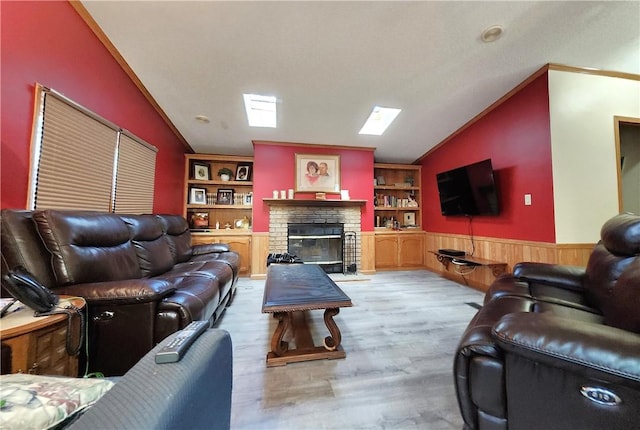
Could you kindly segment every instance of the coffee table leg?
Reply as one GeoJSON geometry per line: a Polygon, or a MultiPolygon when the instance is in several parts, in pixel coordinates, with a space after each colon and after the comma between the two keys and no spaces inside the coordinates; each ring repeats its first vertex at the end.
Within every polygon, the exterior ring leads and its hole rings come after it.
{"type": "Polygon", "coordinates": [[[333,317],[339,313],[339,308],[327,308],[324,313],[324,320],[327,327],[331,335],[324,338],[323,342],[324,348],[330,351],[333,351],[337,349],[341,342],[341,334],[339,329],[337,325],[333,319],[333,317]]]}
{"type": "Polygon", "coordinates": [[[289,313],[285,312],[276,312],[272,315],[278,320],[278,324],[276,328],[272,337],[271,344],[271,351],[275,354],[279,356],[285,353],[288,349],[288,342],[282,341],[283,337],[287,330],[290,324],[290,320],[289,313]]]}

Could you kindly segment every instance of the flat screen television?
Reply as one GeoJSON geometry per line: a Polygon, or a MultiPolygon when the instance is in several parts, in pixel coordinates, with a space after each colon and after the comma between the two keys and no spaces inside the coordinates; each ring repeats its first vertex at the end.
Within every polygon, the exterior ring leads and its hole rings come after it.
{"type": "Polygon", "coordinates": [[[481,161],[439,173],[436,176],[442,215],[448,216],[499,215],[498,199],[491,159],[481,161]]]}

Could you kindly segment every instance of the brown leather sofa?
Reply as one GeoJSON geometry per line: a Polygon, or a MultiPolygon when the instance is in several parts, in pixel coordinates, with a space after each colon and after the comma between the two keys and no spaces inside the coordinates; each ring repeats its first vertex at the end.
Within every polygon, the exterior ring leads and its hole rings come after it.
{"type": "Polygon", "coordinates": [[[88,317],[88,366],[90,372],[101,372],[106,375],[122,375],[161,340],[195,320],[208,320],[212,325],[216,323],[233,297],[238,276],[239,256],[224,244],[207,244],[191,245],[189,226],[183,217],[175,215],[121,215],[110,213],[50,210],[34,211],[3,209],[0,215],[2,264],[2,272],[22,265],[39,281],[57,294],[83,297],[87,301],[88,317]]]}
{"type": "Polygon", "coordinates": [[[537,263],[518,263],[511,274],[499,277],[487,292],[483,306],[469,324],[460,341],[454,360],[455,386],[465,429],[510,429],[638,429],[640,419],[640,215],[620,214],[605,223],[601,231],[601,239],[592,252],[586,268],[537,263]]]}

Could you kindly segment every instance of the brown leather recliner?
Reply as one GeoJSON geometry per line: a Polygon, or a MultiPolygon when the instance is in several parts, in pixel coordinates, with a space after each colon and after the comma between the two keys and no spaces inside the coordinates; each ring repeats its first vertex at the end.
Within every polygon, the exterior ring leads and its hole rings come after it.
{"type": "Polygon", "coordinates": [[[511,274],[498,278],[486,294],[484,304],[469,324],[459,343],[454,360],[455,386],[465,429],[501,430],[536,429],[637,429],[640,422],[640,215],[620,214],[605,223],[601,231],[601,239],[592,252],[586,268],[537,263],[518,263],[511,274]]]}

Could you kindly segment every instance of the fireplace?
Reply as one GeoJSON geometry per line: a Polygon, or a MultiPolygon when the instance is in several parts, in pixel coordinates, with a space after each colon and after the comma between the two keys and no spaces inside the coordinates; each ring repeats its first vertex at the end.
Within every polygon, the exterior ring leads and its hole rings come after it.
{"type": "Polygon", "coordinates": [[[364,203],[357,201],[323,200],[304,201],[292,199],[293,200],[278,200],[269,202],[269,253],[282,253],[289,252],[288,233],[288,224],[312,224],[317,225],[338,224],[343,226],[343,235],[345,243],[340,243],[343,248],[342,255],[333,261],[341,260],[342,265],[343,255],[347,262],[343,269],[355,274],[361,262],[361,243],[360,239],[361,229],[361,207],[364,203]]]}
{"type": "Polygon", "coordinates": [[[343,252],[344,224],[340,223],[289,223],[287,230],[288,252],[296,255],[306,263],[314,263],[319,265],[328,273],[343,273],[343,252]]]}

